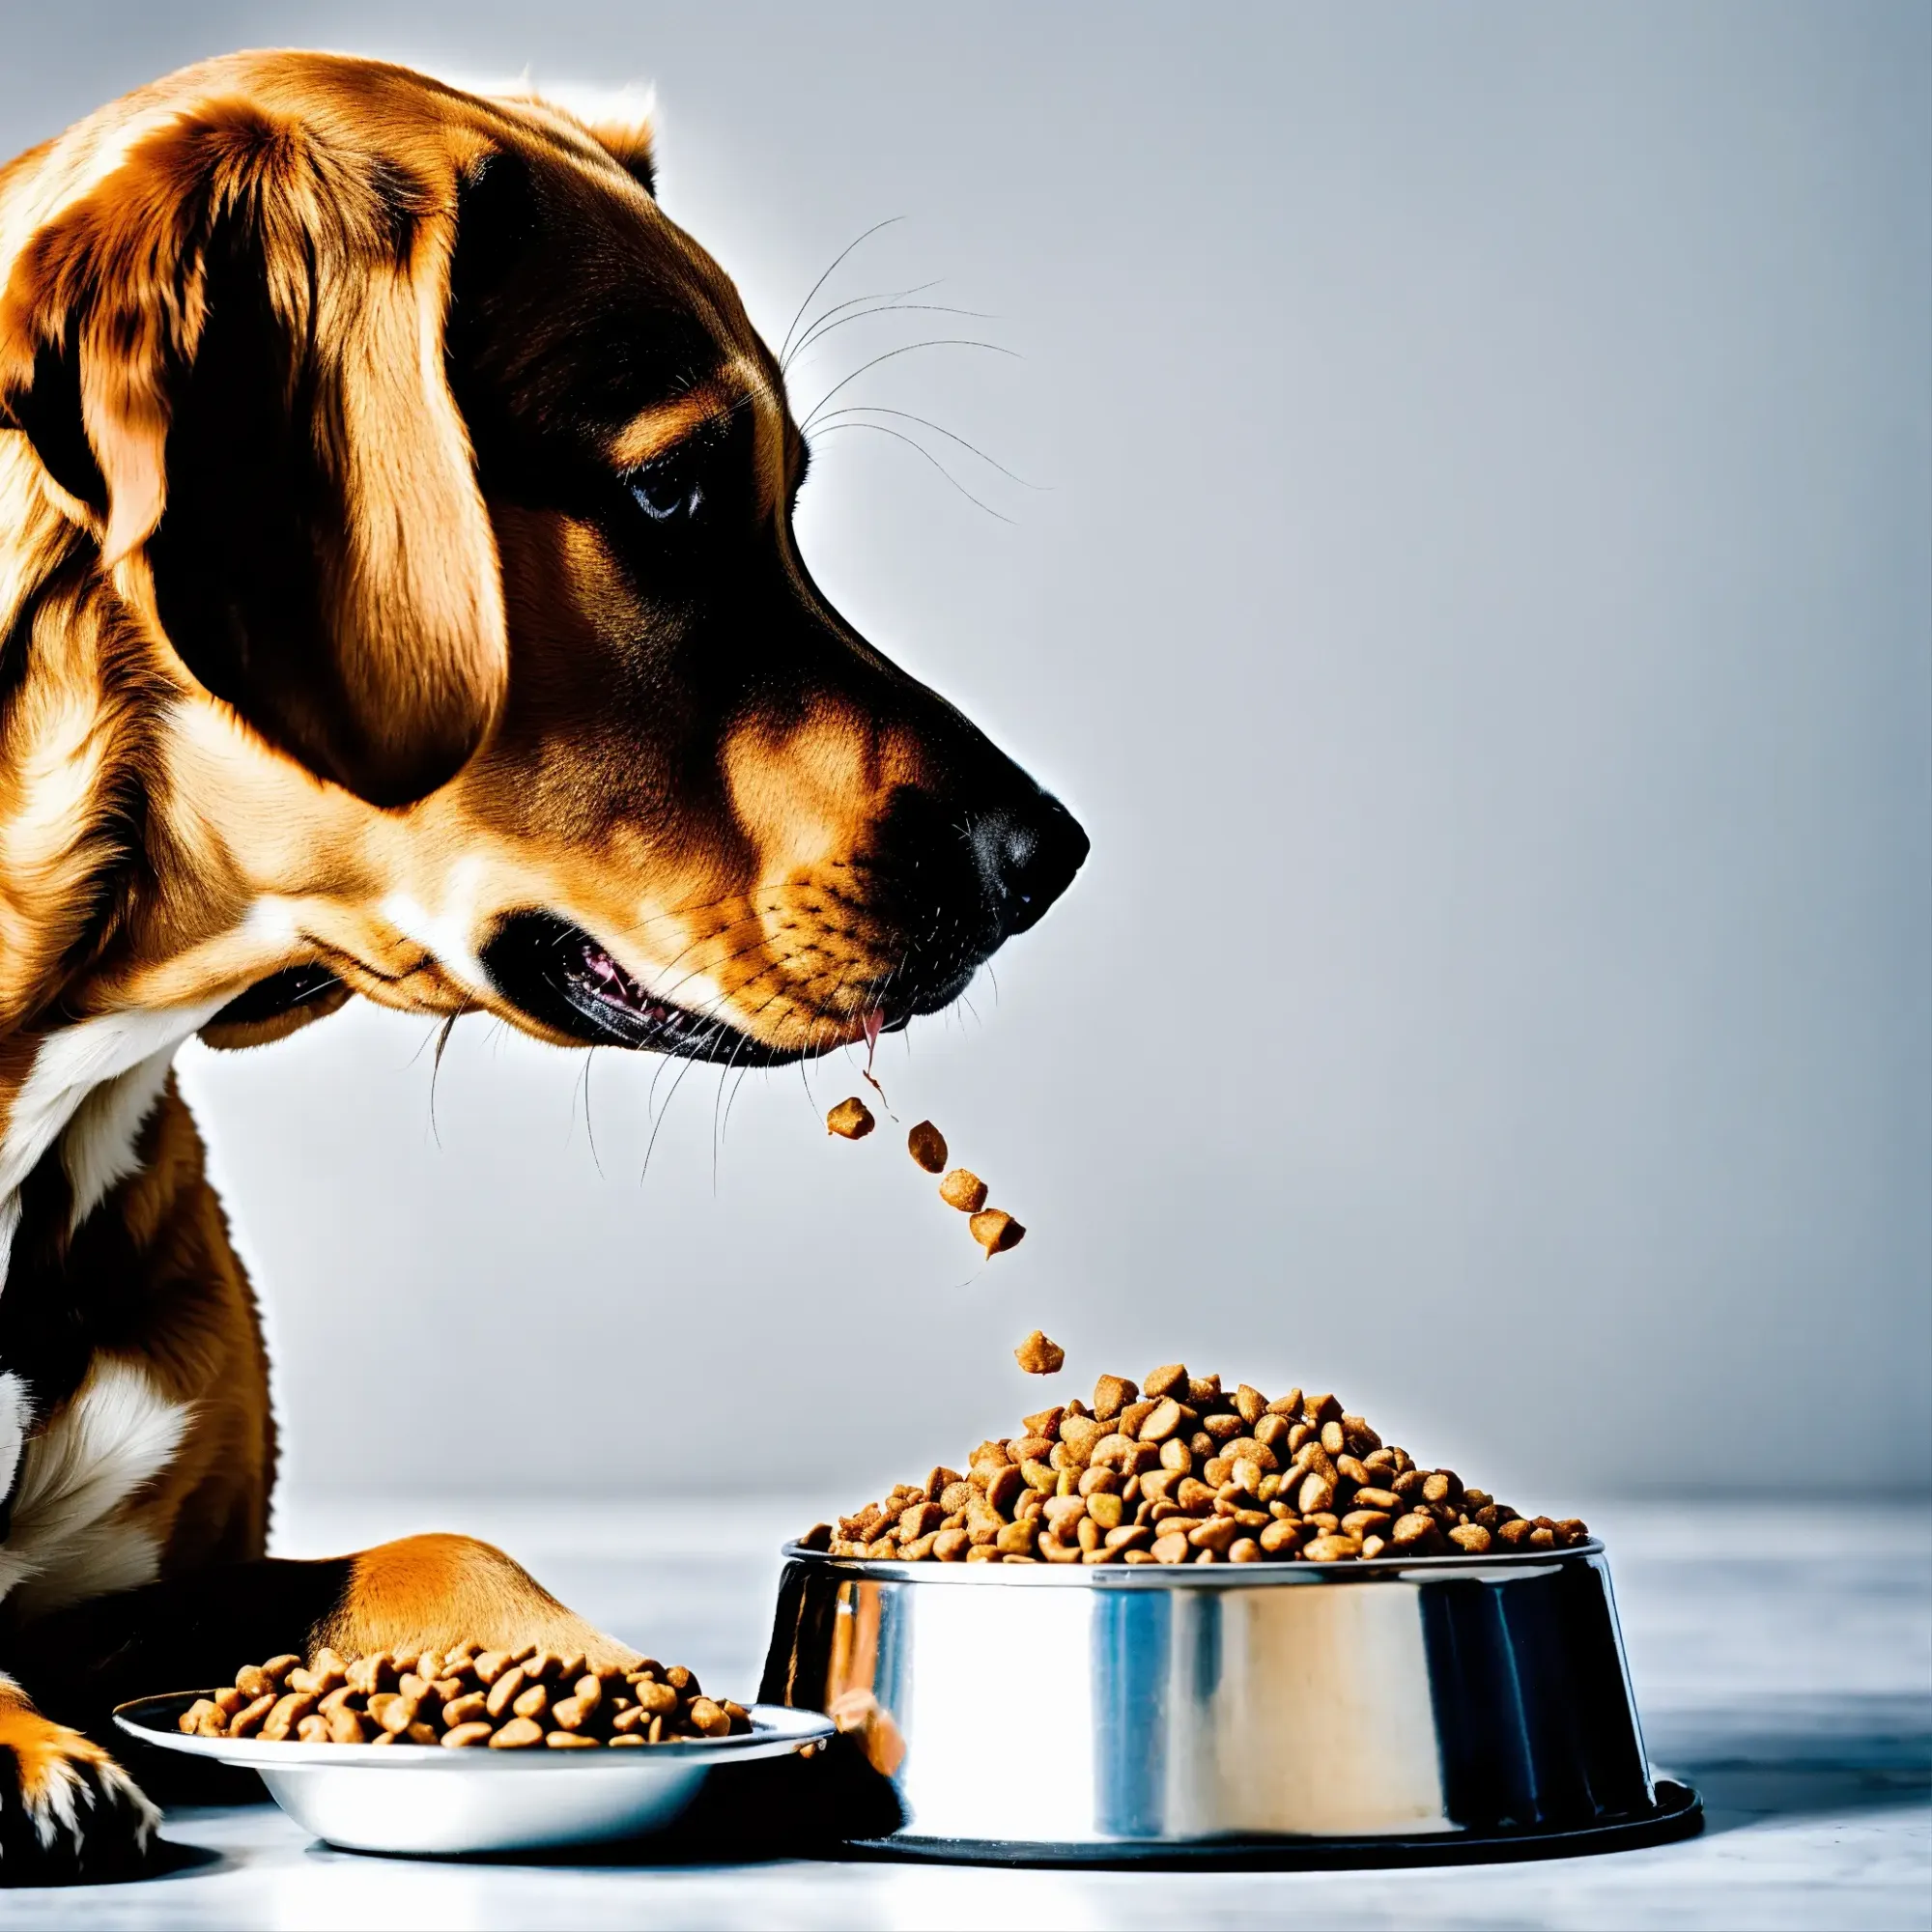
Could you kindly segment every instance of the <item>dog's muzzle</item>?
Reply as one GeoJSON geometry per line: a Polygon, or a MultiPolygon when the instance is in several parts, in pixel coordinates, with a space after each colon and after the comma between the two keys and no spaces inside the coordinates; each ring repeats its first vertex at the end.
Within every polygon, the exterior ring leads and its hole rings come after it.
{"type": "Polygon", "coordinates": [[[549,908],[530,908],[504,917],[481,952],[497,993],[549,1031],[582,1041],[745,1065],[772,1065],[831,1050],[848,1040],[868,1014],[887,1032],[945,1008],[962,994],[980,967],[1008,938],[1032,928],[1068,886],[1090,850],[1088,836],[1063,805],[1042,791],[1016,802],[967,814],[924,794],[908,791],[895,800],[881,822],[874,850],[859,869],[867,883],[863,921],[875,933],[873,969],[840,985],[841,1010],[828,1017],[822,1043],[775,1046],[755,1038],[720,1011],[689,1008],[647,988],[599,938],[549,908]]]}

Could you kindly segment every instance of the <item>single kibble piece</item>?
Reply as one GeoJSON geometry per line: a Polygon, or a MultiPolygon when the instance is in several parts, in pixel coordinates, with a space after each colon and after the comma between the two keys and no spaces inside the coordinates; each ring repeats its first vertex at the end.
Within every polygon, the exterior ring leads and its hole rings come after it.
{"type": "Polygon", "coordinates": [[[970,1171],[958,1167],[946,1175],[938,1189],[941,1198],[950,1206],[967,1214],[976,1214],[984,1208],[988,1193],[987,1184],[970,1171]]]}
{"type": "Polygon", "coordinates": [[[987,1209],[973,1214],[969,1225],[973,1236],[981,1246],[988,1258],[1016,1246],[1024,1237],[1025,1228],[1003,1209],[987,1209]]]}
{"type": "Polygon", "coordinates": [[[489,1742],[491,1748],[506,1749],[523,1748],[541,1743],[545,1735],[543,1727],[531,1719],[514,1718],[496,1732],[489,1742]]]}
{"type": "Polygon", "coordinates": [[[908,1135],[908,1150],[915,1162],[929,1174],[940,1174],[947,1168],[948,1149],[944,1136],[930,1121],[923,1121],[912,1127],[908,1135]]]}
{"type": "Polygon", "coordinates": [[[1065,1360],[1065,1350],[1036,1328],[1014,1351],[1015,1359],[1025,1372],[1032,1375],[1051,1375],[1060,1372],[1065,1360]]]}
{"type": "Polygon", "coordinates": [[[828,1132],[849,1140],[858,1140],[869,1134],[875,1126],[874,1117],[863,1101],[852,1095],[831,1109],[826,1117],[828,1132]]]}

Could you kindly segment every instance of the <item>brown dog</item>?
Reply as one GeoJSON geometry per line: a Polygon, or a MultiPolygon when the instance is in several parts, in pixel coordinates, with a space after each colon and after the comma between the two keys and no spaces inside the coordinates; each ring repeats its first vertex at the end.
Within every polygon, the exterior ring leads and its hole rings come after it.
{"type": "Polygon", "coordinates": [[[358,994],[419,1014],[489,1010],[555,1044],[608,1042],[748,1065],[810,1055],[947,1005],[996,945],[1037,920],[1085,857],[1079,826],[958,714],[870,648],[819,597],[794,547],[789,515],[808,459],[775,363],[720,269],[658,209],[643,130],[588,128],[537,99],[481,100],[391,66],[280,52],[223,59],[131,95],[0,172],[0,1870],[97,1864],[146,1838],[153,1810],[94,1737],[114,1699],[228,1676],[242,1661],[328,1639],[341,1649],[536,1639],[611,1658],[629,1654],[569,1614],[498,1551],[457,1538],[420,1539],[324,1564],[264,1560],[274,1450],[260,1329],[169,1063],[190,1033],[224,1046],[272,1040],[358,994]]]}

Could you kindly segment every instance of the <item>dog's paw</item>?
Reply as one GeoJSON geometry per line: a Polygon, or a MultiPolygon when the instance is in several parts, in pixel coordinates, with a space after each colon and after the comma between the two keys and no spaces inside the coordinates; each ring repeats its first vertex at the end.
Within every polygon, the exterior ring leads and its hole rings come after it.
{"type": "Polygon", "coordinates": [[[160,1813],[110,1755],[80,1732],[49,1720],[29,1708],[0,1709],[0,1884],[35,1883],[63,1878],[106,1877],[138,1865],[146,1856],[160,1813]]]}

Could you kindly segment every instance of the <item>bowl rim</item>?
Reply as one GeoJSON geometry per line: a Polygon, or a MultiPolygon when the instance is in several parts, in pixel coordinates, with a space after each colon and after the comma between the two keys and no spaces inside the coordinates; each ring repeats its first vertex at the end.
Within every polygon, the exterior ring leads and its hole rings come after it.
{"type": "Polygon", "coordinates": [[[635,1774],[647,1770],[692,1769],[715,1760],[746,1760],[783,1755],[832,1738],[837,1728],[823,1714],[765,1703],[749,1705],[753,1730],[721,1738],[678,1739],[638,1748],[585,1750],[447,1748],[440,1745],[363,1746],[185,1736],[172,1723],[196,1700],[213,1693],[198,1690],[156,1693],[121,1704],[112,1712],[116,1725],[144,1744],[266,1773],[298,1769],[430,1769],[485,1775],[507,1770],[549,1771],[553,1766],[635,1774]]]}
{"type": "Polygon", "coordinates": [[[977,1587],[998,1586],[1116,1589],[1233,1588],[1521,1580],[1539,1572],[1584,1563],[1607,1555],[1603,1540],[1595,1536],[1562,1549],[1425,1557],[1399,1556],[1343,1561],[1194,1565],[952,1563],[851,1557],[803,1548],[794,1540],[780,1546],[782,1558],[863,1578],[977,1587]]]}

